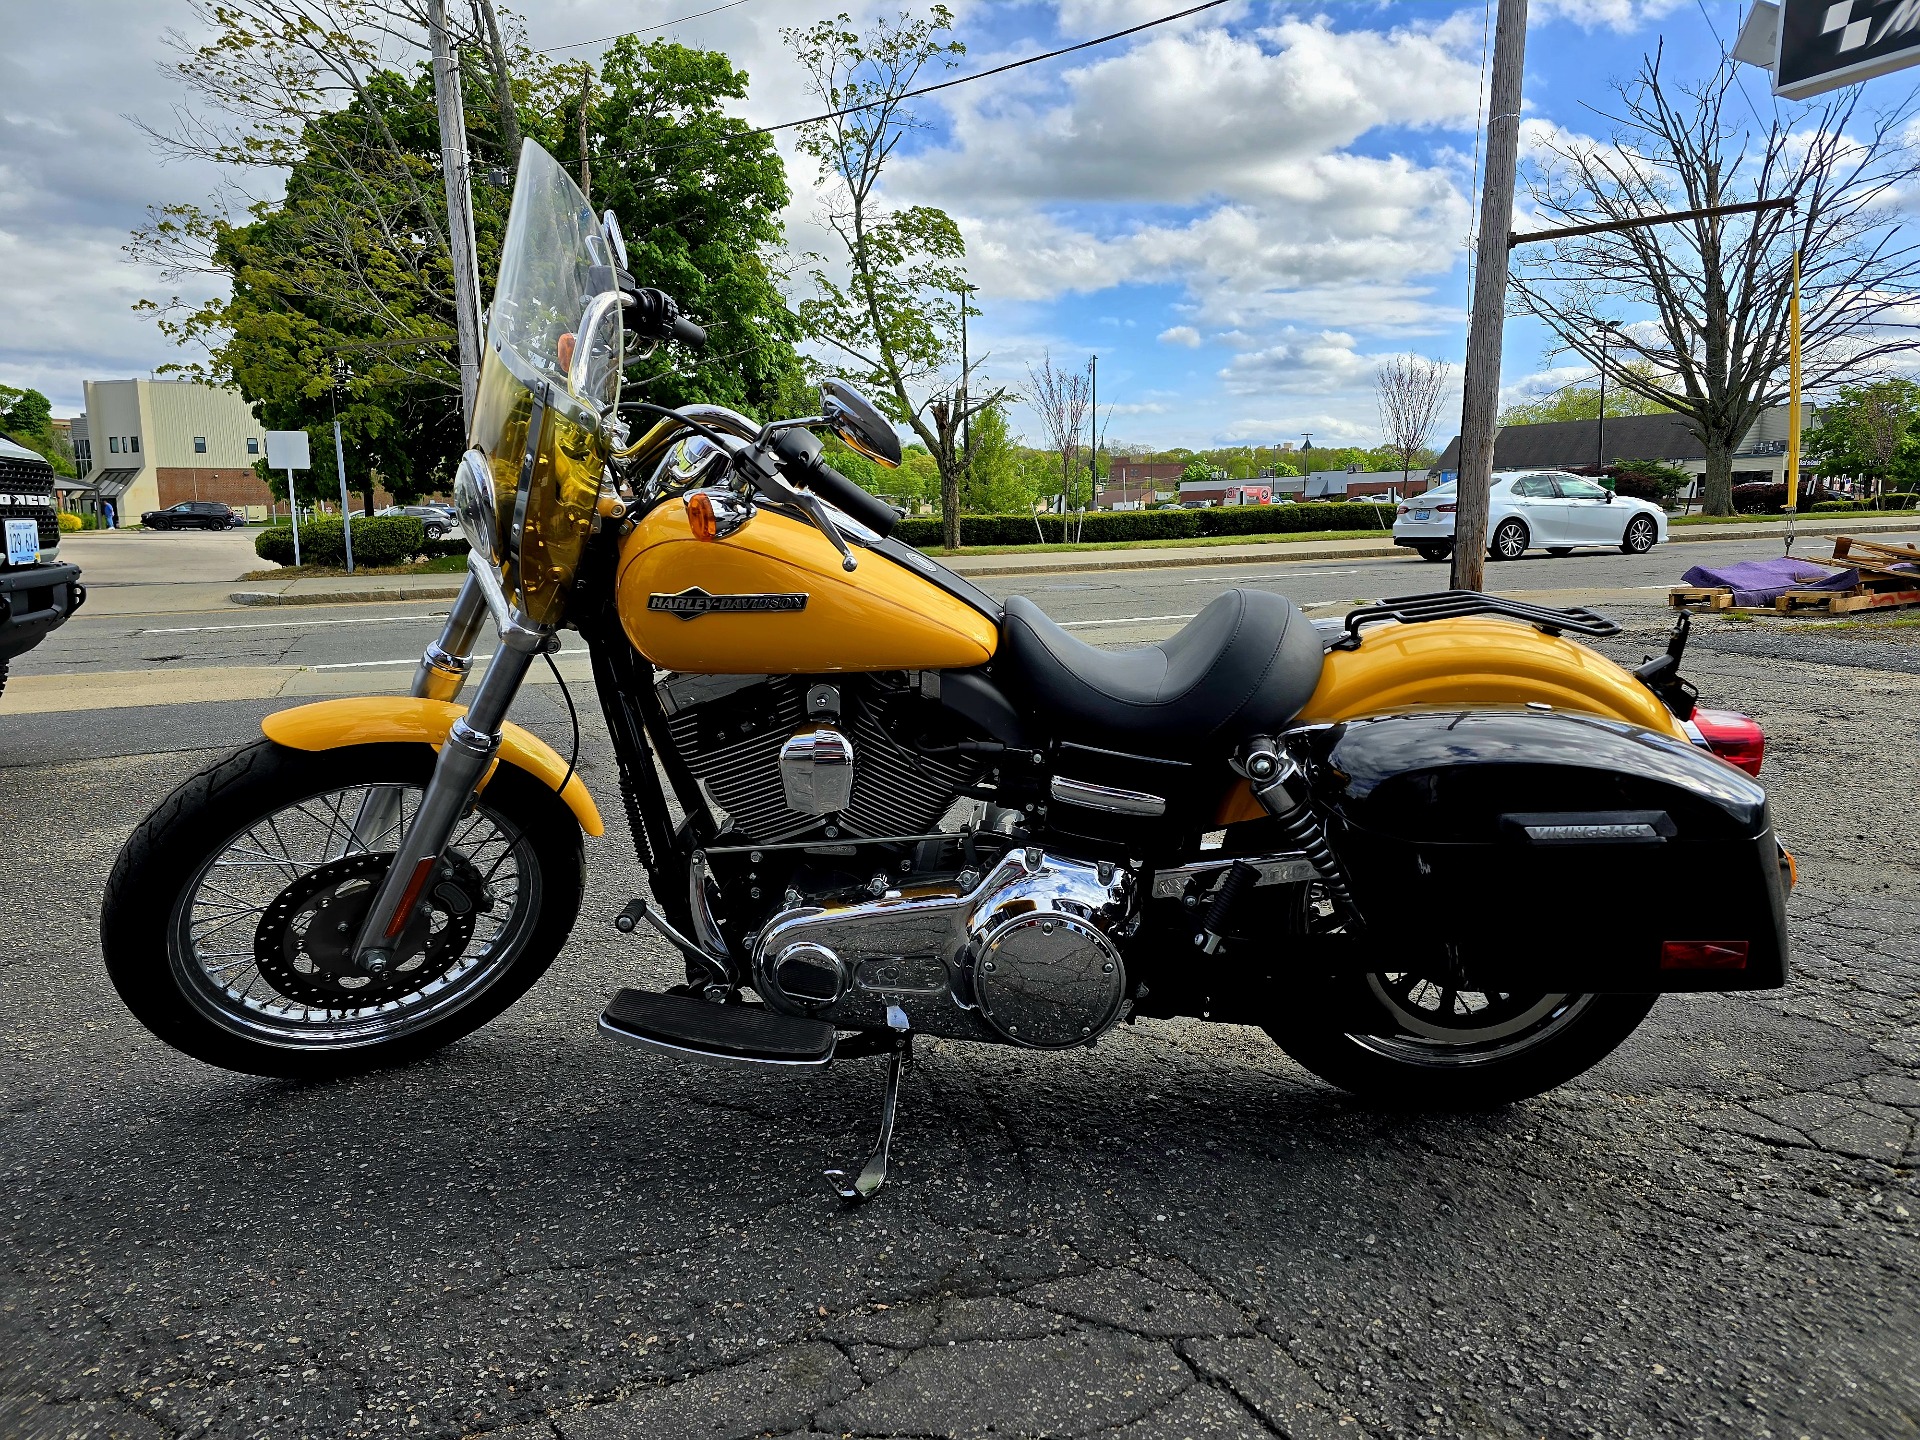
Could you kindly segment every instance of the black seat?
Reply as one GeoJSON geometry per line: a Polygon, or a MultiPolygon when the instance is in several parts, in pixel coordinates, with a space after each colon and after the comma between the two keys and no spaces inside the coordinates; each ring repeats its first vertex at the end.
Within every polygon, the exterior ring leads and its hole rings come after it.
{"type": "Polygon", "coordinates": [[[1005,601],[995,676],[999,683],[1061,739],[1136,754],[1192,760],[1200,753],[1225,751],[1250,736],[1278,729],[1304,706],[1319,681],[1324,657],[1320,635],[1290,600],[1270,592],[1238,589],[1224,592],[1171,639],[1130,649],[1099,649],[1073,637],[1022,596],[1005,601]]]}

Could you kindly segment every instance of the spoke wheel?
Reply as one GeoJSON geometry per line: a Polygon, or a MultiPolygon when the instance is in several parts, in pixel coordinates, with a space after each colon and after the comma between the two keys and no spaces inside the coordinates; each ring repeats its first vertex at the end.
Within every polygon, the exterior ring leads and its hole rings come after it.
{"type": "Polygon", "coordinates": [[[109,970],[123,998],[147,1027],[182,1050],[229,1068],[269,1074],[323,1075],[411,1058],[478,1027],[510,1003],[551,963],[578,909],[583,861],[579,826],[551,790],[502,765],[462,820],[411,921],[376,973],[355,956],[357,935],[433,771],[433,752],[425,746],[367,746],[326,753],[293,752],[264,741],[235,753],[186,783],[137,829],[116,865],[103,907],[102,934],[109,970]]]}
{"type": "Polygon", "coordinates": [[[1501,522],[1495,530],[1491,542],[1491,553],[1495,559],[1505,561],[1519,560],[1528,549],[1530,537],[1526,524],[1518,519],[1510,518],[1501,522]]]}
{"type": "Polygon", "coordinates": [[[1629,522],[1623,538],[1622,549],[1627,554],[1638,555],[1648,553],[1657,544],[1657,527],[1652,519],[1644,514],[1629,522]]]}
{"type": "Polygon", "coordinates": [[[1577,1017],[1594,998],[1588,995],[1495,993],[1454,989],[1417,975],[1388,973],[1366,976],[1370,991],[1401,1032],[1395,1035],[1355,1035],[1355,1042],[1411,1064],[1451,1068],[1507,1058],[1546,1040],[1577,1017]]]}

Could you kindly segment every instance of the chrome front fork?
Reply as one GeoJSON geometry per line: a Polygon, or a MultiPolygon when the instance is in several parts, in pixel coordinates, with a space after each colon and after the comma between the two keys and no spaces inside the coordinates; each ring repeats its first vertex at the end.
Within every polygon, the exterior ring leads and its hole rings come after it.
{"type": "MultiPolygon", "coordinates": [[[[453,723],[413,822],[403,837],[360,931],[355,951],[369,974],[379,975],[391,965],[422,893],[433,880],[449,842],[494,759],[508,711],[536,657],[552,646],[556,637],[550,628],[530,625],[507,605],[497,574],[473,556],[467,580],[438,641],[428,649],[416,674],[415,695],[429,689],[428,698],[451,700],[458,692],[482,623],[490,615],[495,622],[500,641],[465,714],[453,723]]],[[[398,791],[383,787],[369,795],[361,808],[392,805],[384,826],[356,831],[366,837],[399,822],[398,791]]]]}

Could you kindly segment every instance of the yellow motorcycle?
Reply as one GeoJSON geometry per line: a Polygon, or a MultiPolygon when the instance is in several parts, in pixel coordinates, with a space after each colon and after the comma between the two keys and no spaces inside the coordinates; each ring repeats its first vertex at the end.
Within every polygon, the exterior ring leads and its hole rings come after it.
{"type": "Polygon", "coordinates": [[[642,345],[705,338],[664,294],[635,284],[611,213],[599,220],[556,162],[529,142],[521,160],[456,507],[472,552],[464,587],[406,696],[331,700],[271,715],[261,737],[188,780],[137,828],[112,871],[101,918],[106,963],[123,1000],[159,1038],[209,1063],[255,1074],[321,1077],[406,1061],[470,1032],[513,1004],[560,953],[582,907],[585,837],[603,834],[601,814],[570,762],[505,717],[529,672],[571,627],[584,637],[648,894],[603,906],[621,932],[647,927],[685,957],[685,983],[615,993],[598,1023],[607,1036],[684,1060],[806,1071],[861,1054],[888,1057],[878,1146],[840,1193],[864,1199],[884,1180],[900,1076],[917,1033],[1053,1051],[1086,1045],[1145,1015],[1259,1025],[1319,1076],[1378,1103],[1428,1108],[1501,1104],[1563,1083],[1621,1044],[1663,992],[1783,985],[1791,860],[1773,837],[1751,720],[1698,709],[1680,670],[1685,619],[1665,654],[1630,672],[1574,639],[1615,633],[1604,617],[1457,591],[1381,602],[1322,627],[1276,593],[1229,589],[1173,638],[1135,650],[1090,648],[1021,597],[1001,603],[894,538],[895,513],[826,464],[818,431],[887,466],[900,462],[895,430],[856,390],[829,381],[818,414],[760,424],[722,407],[620,403],[623,366],[642,345]],[[498,638],[465,707],[457,699],[487,627],[498,638]]]}

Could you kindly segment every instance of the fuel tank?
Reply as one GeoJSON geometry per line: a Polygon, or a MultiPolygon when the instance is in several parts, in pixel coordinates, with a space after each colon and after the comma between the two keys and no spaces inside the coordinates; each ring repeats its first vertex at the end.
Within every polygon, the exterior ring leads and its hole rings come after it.
{"type": "Polygon", "coordinates": [[[970,669],[990,661],[997,645],[997,626],[989,616],[880,553],[855,547],[858,569],[845,571],[838,553],[820,532],[804,521],[764,508],[731,535],[709,541],[695,539],[683,500],[674,497],[647,513],[622,542],[618,563],[617,602],[623,628],[636,648],[657,667],[691,674],[805,674],[866,671],[970,669]]]}

